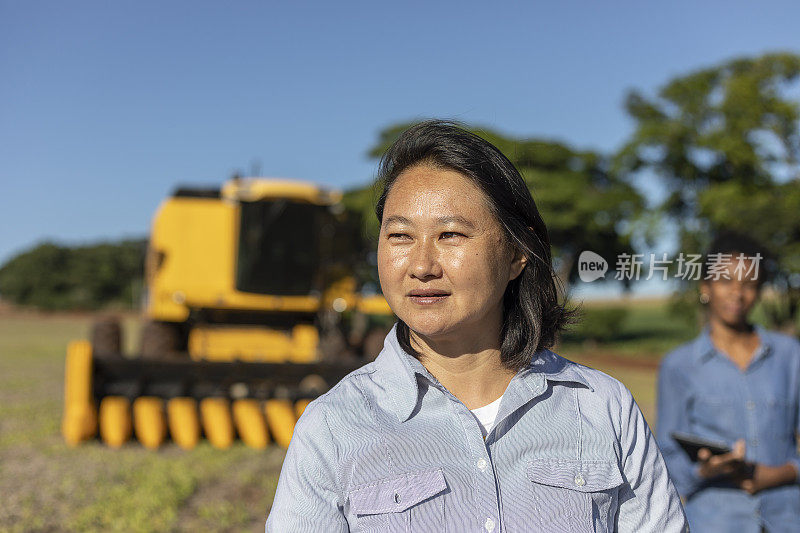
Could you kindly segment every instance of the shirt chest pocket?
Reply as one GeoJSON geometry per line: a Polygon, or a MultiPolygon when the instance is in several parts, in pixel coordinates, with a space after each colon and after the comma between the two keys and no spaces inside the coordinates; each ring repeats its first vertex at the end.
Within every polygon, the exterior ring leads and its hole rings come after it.
{"type": "Polygon", "coordinates": [[[742,414],[736,406],[739,404],[735,398],[731,398],[720,395],[705,395],[700,397],[695,398],[693,410],[690,415],[695,425],[713,433],[717,435],[727,435],[734,428],[738,427],[741,423],[742,414]]]}
{"type": "Polygon", "coordinates": [[[779,438],[791,438],[794,428],[790,405],[787,398],[772,397],[764,400],[760,415],[760,421],[764,429],[763,434],[767,434],[779,438]]]}
{"type": "Polygon", "coordinates": [[[616,462],[538,459],[527,462],[527,476],[530,482],[536,516],[532,517],[534,523],[538,523],[541,531],[585,532],[608,531],[610,523],[613,529],[613,520],[619,504],[619,490],[623,482],[622,475],[616,462]]]}
{"type": "Polygon", "coordinates": [[[434,469],[404,473],[355,487],[347,493],[352,513],[356,515],[356,524],[350,524],[352,532],[378,532],[445,531],[444,497],[442,493],[446,491],[447,486],[442,469],[434,469]]]}

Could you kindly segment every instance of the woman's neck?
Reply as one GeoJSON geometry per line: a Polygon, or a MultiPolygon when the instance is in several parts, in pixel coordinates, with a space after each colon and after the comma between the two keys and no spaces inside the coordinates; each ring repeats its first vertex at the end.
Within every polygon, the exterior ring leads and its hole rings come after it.
{"type": "Polygon", "coordinates": [[[478,342],[468,343],[474,348],[466,349],[463,342],[425,339],[411,331],[411,342],[421,355],[420,361],[437,380],[469,409],[473,409],[487,405],[501,396],[516,373],[502,364],[499,342],[478,342]]]}
{"type": "Polygon", "coordinates": [[[746,340],[751,339],[755,332],[754,326],[750,323],[746,322],[734,325],[728,324],[713,316],[709,319],[710,333],[713,340],[725,345],[736,344],[746,340]]]}
{"type": "Polygon", "coordinates": [[[740,369],[745,370],[751,361],[760,341],[756,332],[752,324],[746,322],[738,325],[733,325],[727,324],[712,316],[709,322],[711,339],[715,347],[727,355],[740,369]]]}

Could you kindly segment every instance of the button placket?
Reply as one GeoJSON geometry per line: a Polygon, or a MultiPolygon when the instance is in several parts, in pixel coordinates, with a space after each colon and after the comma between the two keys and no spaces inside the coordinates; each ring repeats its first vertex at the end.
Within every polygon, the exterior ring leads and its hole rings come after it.
{"type": "Polygon", "coordinates": [[[482,526],[486,532],[491,533],[498,530],[498,520],[492,517],[490,513],[497,512],[499,505],[498,494],[493,473],[493,468],[490,458],[491,454],[489,450],[493,441],[490,437],[494,434],[493,430],[485,439],[473,414],[460,402],[454,401],[455,407],[454,411],[468,437],[466,445],[471,455],[471,460],[478,472],[474,471],[476,487],[475,508],[475,519],[480,520],[481,516],[486,517],[483,521],[482,526]],[[473,435],[477,436],[477,439],[472,439],[473,435]]]}
{"type": "Polygon", "coordinates": [[[751,393],[748,376],[746,374],[741,377],[743,382],[745,394],[745,398],[748,398],[745,403],[747,426],[747,432],[744,439],[751,444],[750,445],[746,454],[746,458],[750,457],[752,448],[758,447],[758,414],[756,411],[756,403],[752,400],[753,396],[751,393]]]}

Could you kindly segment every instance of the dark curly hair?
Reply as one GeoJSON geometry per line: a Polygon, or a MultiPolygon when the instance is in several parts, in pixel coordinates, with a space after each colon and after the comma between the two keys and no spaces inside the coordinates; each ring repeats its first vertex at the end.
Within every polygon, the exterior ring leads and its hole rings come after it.
{"type": "Polygon", "coordinates": [[[737,255],[742,254],[746,257],[760,256],[758,268],[758,284],[761,285],[771,277],[773,268],[772,261],[773,257],[767,249],[756,240],[745,234],[732,230],[723,228],[718,231],[705,253],[703,259],[701,280],[706,280],[709,272],[709,268],[713,258],[719,259],[721,254],[729,254],[732,261],[736,261],[737,255]]]}

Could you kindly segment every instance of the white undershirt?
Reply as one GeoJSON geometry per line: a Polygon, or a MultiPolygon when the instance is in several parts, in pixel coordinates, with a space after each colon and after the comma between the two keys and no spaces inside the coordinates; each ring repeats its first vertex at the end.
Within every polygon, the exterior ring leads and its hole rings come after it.
{"type": "Polygon", "coordinates": [[[483,436],[485,438],[493,426],[497,416],[499,408],[503,395],[501,395],[498,399],[482,407],[470,410],[480,424],[483,436]]]}

